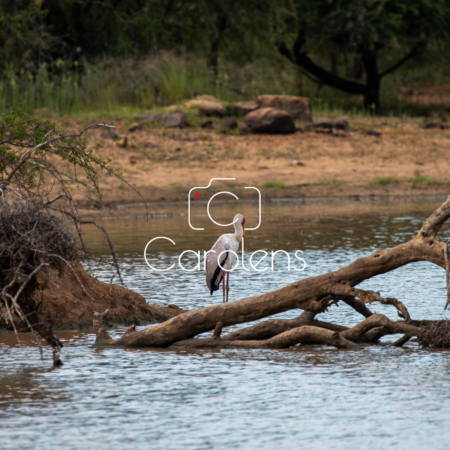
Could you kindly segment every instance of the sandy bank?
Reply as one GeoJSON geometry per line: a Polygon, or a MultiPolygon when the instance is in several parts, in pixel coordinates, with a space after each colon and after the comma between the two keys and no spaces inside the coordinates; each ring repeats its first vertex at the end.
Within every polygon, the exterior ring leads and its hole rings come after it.
{"type": "MultiPolygon", "coordinates": [[[[245,190],[244,186],[256,186],[262,191],[263,201],[275,198],[295,198],[399,196],[448,195],[450,188],[450,131],[445,129],[424,128],[424,119],[405,119],[382,117],[363,117],[355,115],[338,117],[348,119],[350,128],[346,131],[340,130],[330,133],[307,131],[286,135],[241,134],[243,129],[223,131],[219,119],[212,119],[212,128],[202,128],[199,124],[204,118],[183,129],[169,128],[153,123],[143,124],[134,131],[129,131],[131,119],[103,117],[94,121],[116,125],[117,142],[126,137],[127,147],[122,147],[99,130],[88,132],[88,146],[101,156],[111,158],[113,166],[122,171],[125,179],[140,192],[146,202],[163,202],[186,201],[189,190],[195,186],[206,186],[211,178],[236,178],[217,186],[240,193],[240,198],[251,198],[255,191],[245,190]],[[373,135],[374,130],[381,134],[373,135]]],[[[110,176],[104,176],[101,181],[104,203],[111,206],[142,201],[139,196],[120,181],[110,176]]],[[[60,128],[79,129],[94,120],[63,118],[56,122],[60,128]]],[[[96,209],[100,206],[97,201],[80,192],[74,196],[84,207],[96,209]]],[[[315,117],[318,121],[327,117],[315,117]]]]}

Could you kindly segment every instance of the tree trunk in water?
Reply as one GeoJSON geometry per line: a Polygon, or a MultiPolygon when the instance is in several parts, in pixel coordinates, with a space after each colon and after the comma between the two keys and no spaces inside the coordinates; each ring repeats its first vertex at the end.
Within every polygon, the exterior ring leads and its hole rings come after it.
{"type": "Polygon", "coordinates": [[[101,317],[97,314],[95,325],[97,333],[97,345],[154,347],[175,346],[285,348],[293,345],[309,343],[325,344],[343,348],[356,348],[356,342],[375,342],[383,335],[401,333],[405,335],[404,339],[397,341],[397,345],[401,345],[414,335],[420,337],[422,332],[421,325],[412,320],[404,304],[394,298],[382,298],[379,293],[357,289],[353,287],[371,277],[389,272],[412,262],[428,261],[446,268],[444,253],[447,248],[446,244],[435,239],[440,227],[450,218],[450,197],[424,222],[419,233],[408,242],[386,250],[380,250],[369,256],[360,258],[351,264],[336,271],[298,281],[278,290],[230,303],[223,303],[187,312],[175,317],[164,323],[137,332],[131,329],[118,339],[111,339],[106,330],[101,327],[101,317]],[[341,300],[364,316],[365,320],[351,328],[317,321],[314,316],[341,300]],[[274,320],[263,322],[220,338],[222,327],[253,321],[296,308],[306,310],[299,318],[290,320],[274,320]],[[374,314],[364,305],[374,302],[395,306],[403,320],[394,323],[382,314],[374,314]],[[213,338],[193,339],[196,335],[216,329],[213,338]]]}

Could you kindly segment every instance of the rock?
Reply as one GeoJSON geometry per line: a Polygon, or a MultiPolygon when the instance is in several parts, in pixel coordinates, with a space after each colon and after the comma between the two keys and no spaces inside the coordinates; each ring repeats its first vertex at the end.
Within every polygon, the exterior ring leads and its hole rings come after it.
{"type": "Polygon", "coordinates": [[[435,128],[440,129],[449,129],[449,126],[441,123],[439,122],[432,122],[424,125],[424,128],[427,129],[431,129],[435,128]]]}
{"type": "Polygon", "coordinates": [[[232,129],[237,128],[238,124],[236,119],[233,117],[226,117],[228,118],[224,118],[221,122],[221,125],[225,128],[232,129]]]}
{"type": "Polygon", "coordinates": [[[262,95],[257,98],[256,103],[261,107],[269,107],[282,110],[288,112],[291,116],[293,120],[297,120],[312,121],[312,114],[310,98],[286,95],[262,95]]]}
{"type": "Polygon", "coordinates": [[[341,119],[343,120],[339,120],[335,121],[333,125],[334,125],[333,128],[343,130],[347,129],[349,125],[349,122],[345,119],[341,119]]]}
{"type": "Polygon", "coordinates": [[[285,111],[272,108],[260,108],[249,113],[245,117],[245,123],[253,132],[270,133],[279,133],[286,134],[295,132],[295,125],[291,116],[285,111]]]}
{"type": "Polygon", "coordinates": [[[212,96],[197,96],[195,99],[187,101],[185,104],[186,107],[191,108],[198,108],[201,113],[208,116],[215,116],[222,117],[226,110],[224,106],[212,96]]]}
{"type": "Polygon", "coordinates": [[[381,137],[382,133],[378,131],[372,130],[368,130],[366,133],[366,135],[378,137],[381,137]]]}
{"type": "Polygon", "coordinates": [[[207,128],[209,129],[213,128],[213,122],[210,120],[208,120],[201,124],[202,129],[203,128],[207,128]]]}
{"type": "Polygon", "coordinates": [[[118,143],[119,146],[125,148],[128,146],[128,139],[127,137],[123,137],[118,143]]]}
{"type": "Polygon", "coordinates": [[[210,95],[199,95],[194,98],[197,100],[205,101],[218,102],[218,101],[214,96],[210,95]]]}
{"type": "Polygon", "coordinates": [[[234,115],[240,116],[244,116],[250,112],[254,111],[260,107],[259,104],[253,101],[243,101],[241,102],[237,102],[232,104],[227,107],[227,111],[234,115]]]}
{"type": "Polygon", "coordinates": [[[316,128],[339,129],[345,130],[349,125],[348,121],[346,119],[342,119],[342,120],[333,121],[329,120],[324,120],[315,122],[309,127],[316,128]]]}
{"type": "Polygon", "coordinates": [[[130,164],[136,164],[137,162],[137,160],[135,156],[130,156],[129,161],[130,164]]]}
{"type": "Polygon", "coordinates": [[[168,127],[176,127],[183,128],[187,126],[186,116],[183,112],[179,111],[174,111],[167,114],[157,113],[147,113],[135,116],[136,120],[148,122],[151,121],[155,121],[164,123],[168,127]]]}
{"type": "Polygon", "coordinates": [[[186,117],[184,113],[180,111],[174,111],[174,112],[167,114],[163,119],[163,120],[167,127],[174,127],[185,128],[187,125],[186,117]]]}
{"type": "Polygon", "coordinates": [[[218,102],[208,101],[198,101],[197,107],[201,113],[207,116],[213,116],[222,117],[225,112],[225,108],[222,104],[218,102]]]}
{"type": "Polygon", "coordinates": [[[144,122],[152,120],[157,120],[159,121],[163,115],[163,114],[148,113],[145,113],[135,116],[135,120],[144,122]]]}
{"type": "Polygon", "coordinates": [[[142,128],[142,124],[136,123],[132,123],[134,124],[131,124],[128,130],[130,132],[134,132],[138,130],[141,130],[142,128]]]}
{"type": "Polygon", "coordinates": [[[305,128],[308,129],[326,129],[330,130],[330,132],[334,129],[345,130],[348,128],[349,124],[347,120],[343,119],[342,120],[338,120],[334,121],[330,120],[325,120],[317,121],[305,128]]]}
{"type": "Polygon", "coordinates": [[[103,131],[100,133],[100,137],[104,139],[110,139],[114,140],[118,139],[119,136],[114,132],[112,131],[103,131]]]}
{"type": "Polygon", "coordinates": [[[293,166],[304,166],[306,165],[302,162],[298,160],[294,160],[291,164],[293,166]]]}

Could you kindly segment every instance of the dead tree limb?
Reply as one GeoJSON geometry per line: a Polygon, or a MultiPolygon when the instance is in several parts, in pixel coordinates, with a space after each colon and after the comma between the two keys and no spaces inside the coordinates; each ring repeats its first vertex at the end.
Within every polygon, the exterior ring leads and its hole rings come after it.
{"type": "Polygon", "coordinates": [[[355,349],[359,349],[360,346],[344,338],[341,333],[312,326],[301,326],[277,335],[271,338],[263,340],[226,340],[214,337],[201,339],[191,339],[179,341],[172,345],[175,347],[182,347],[205,348],[217,347],[224,348],[262,348],[279,349],[288,348],[300,344],[316,344],[333,346],[338,348],[355,349]]]}
{"type": "Polygon", "coordinates": [[[340,334],[345,338],[352,341],[356,341],[366,334],[370,330],[374,328],[381,327],[385,328],[389,332],[393,334],[401,333],[410,336],[419,336],[421,332],[420,328],[400,322],[393,322],[383,315],[379,314],[375,314],[346,331],[344,331],[340,334]]]}
{"type": "MultiPolygon", "coordinates": [[[[358,308],[362,314],[370,317],[354,327],[338,334],[349,340],[357,340],[370,331],[375,339],[374,329],[378,329],[377,334],[401,333],[410,336],[418,336],[419,328],[405,323],[395,323],[380,315],[372,315],[361,307],[362,302],[378,301],[396,306],[402,313],[406,321],[410,321],[409,315],[403,304],[395,299],[387,300],[375,293],[353,288],[365,280],[391,271],[411,263],[421,261],[429,261],[445,269],[444,251],[445,244],[436,240],[435,237],[441,227],[450,218],[450,196],[425,222],[417,235],[407,242],[386,250],[379,250],[369,256],[360,258],[347,266],[333,272],[304,279],[277,290],[234,302],[215,305],[187,312],[162,324],[114,339],[110,338],[105,330],[97,334],[97,345],[150,347],[167,347],[179,341],[188,340],[200,334],[214,329],[217,323],[221,322],[224,327],[257,320],[286,311],[297,308],[316,314],[325,311],[327,307],[338,299],[344,298],[358,308]]],[[[308,325],[298,327],[266,339],[272,332],[266,334],[265,325],[255,325],[251,330],[236,332],[235,336],[254,333],[264,344],[270,345],[281,336],[303,328],[308,325]]],[[[277,324],[271,321],[274,329],[290,328],[292,323],[277,324]]],[[[245,342],[242,346],[253,346],[247,343],[252,341],[234,340],[228,345],[245,342]]],[[[292,320],[302,322],[300,318],[292,320]]],[[[322,327],[323,332],[328,331],[322,327]]]]}
{"type": "Polygon", "coordinates": [[[235,331],[226,335],[222,339],[227,341],[236,340],[259,340],[268,339],[282,333],[298,327],[311,324],[316,314],[309,311],[304,311],[299,317],[291,320],[275,319],[261,322],[250,327],[235,331]]]}

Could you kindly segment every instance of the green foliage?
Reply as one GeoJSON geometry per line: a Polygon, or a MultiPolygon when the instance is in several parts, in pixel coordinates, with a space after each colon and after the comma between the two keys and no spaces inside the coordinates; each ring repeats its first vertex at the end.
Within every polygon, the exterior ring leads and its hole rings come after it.
{"type": "Polygon", "coordinates": [[[440,184],[445,183],[445,181],[433,178],[434,177],[424,176],[426,175],[421,175],[420,171],[416,170],[415,172],[414,170],[414,177],[406,178],[405,181],[411,182],[417,184],[431,185],[436,184],[440,184]]]}
{"type": "Polygon", "coordinates": [[[292,185],[286,184],[284,182],[276,181],[268,181],[264,183],[263,182],[263,187],[266,188],[270,188],[278,190],[290,187],[292,187],[292,185]]]}
{"type": "Polygon", "coordinates": [[[166,104],[206,92],[226,101],[253,99],[263,93],[305,95],[316,98],[312,105],[320,111],[333,110],[338,105],[360,110],[362,93],[352,91],[353,97],[335,90],[331,83],[323,82],[324,88],[317,89],[318,75],[311,76],[304,68],[297,68],[279,54],[277,48],[282,41],[291,49],[310,56],[321,69],[348,80],[361,80],[368,53],[373,53],[372,63],[378,67],[377,78],[408,54],[413,54],[394,81],[383,82],[382,102],[391,110],[402,111],[410,108],[398,99],[398,86],[443,83],[447,76],[450,11],[450,3],[445,0],[391,0],[317,0],[269,0],[241,2],[234,0],[189,0],[181,2],[161,2],[157,0],[17,0],[0,2],[0,111],[5,112],[12,106],[23,104],[27,111],[44,107],[56,114],[81,113],[94,110],[109,111],[125,107],[150,107],[166,104]]]}
{"type": "Polygon", "coordinates": [[[38,0],[15,0],[13,1],[4,1],[0,2],[0,71],[3,71],[20,68],[30,70],[36,70],[39,66],[49,59],[51,47],[54,45],[55,38],[50,35],[48,26],[44,23],[47,12],[42,5],[43,2],[38,0]]]}
{"type": "Polygon", "coordinates": [[[384,185],[391,184],[395,184],[399,183],[399,180],[396,178],[387,176],[385,177],[375,177],[369,181],[372,184],[384,185]]]}
{"type": "Polygon", "coordinates": [[[428,44],[432,41],[449,41],[450,5],[447,0],[438,0],[434,2],[427,0],[348,0],[340,1],[320,0],[313,2],[306,0],[292,0],[293,8],[287,7],[278,20],[275,39],[280,53],[299,66],[317,83],[324,84],[348,93],[363,96],[365,107],[372,110],[379,108],[380,104],[379,92],[382,78],[395,71],[409,61],[418,60],[425,52],[428,44]],[[329,62],[325,66],[313,60],[315,55],[329,53],[329,62]],[[356,81],[362,79],[363,71],[366,73],[364,82],[356,81]]]}
{"type": "Polygon", "coordinates": [[[414,177],[399,178],[391,177],[376,177],[371,180],[370,183],[375,184],[382,185],[393,184],[397,184],[401,182],[409,182],[417,184],[430,185],[447,183],[446,181],[423,175],[421,175],[420,171],[416,170],[414,173],[414,177]]]}
{"type": "Polygon", "coordinates": [[[308,50],[315,45],[325,45],[331,42],[354,52],[360,52],[365,48],[381,49],[393,46],[398,48],[404,45],[411,46],[432,38],[449,37],[448,21],[450,17],[450,4],[445,0],[430,1],[426,0],[395,0],[391,1],[375,0],[348,0],[340,1],[320,0],[313,2],[306,0],[294,0],[295,12],[288,9],[285,14],[286,32],[291,28],[296,38],[299,28],[307,43],[304,50],[308,50]]]}
{"type": "Polygon", "coordinates": [[[317,181],[319,182],[313,183],[316,185],[320,185],[324,186],[331,185],[339,185],[343,184],[348,183],[348,181],[334,178],[327,178],[329,179],[324,179],[317,181]]]}
{"type": "Polygon", "coordinates": [[[0,118],[0,188],[5,189],[13,189],[29,198],[42,195],[35,191],[36,185],[45,185],[45,178],[41,176],[45,172],[63,185],[71,183],[81,184],[99,195],[98,170],[102,169],[111,174],[115,173],[109,164],[112,160],[100,158],[94,155],[93,150],[88,150],[81,133],[75,133],[62,136],[56,132],[54,126],[47,120],[42,121],[28,116],[21,107],[11,109],[10,113],[0,118]],[[74,176],[66,170],[61,170],[55,163],[55,156],[60,162],[67,163],[74,168],[74,176]],[[76,174],[77,170],[84,172],[86,181],[82,181],[76,174]]]}

